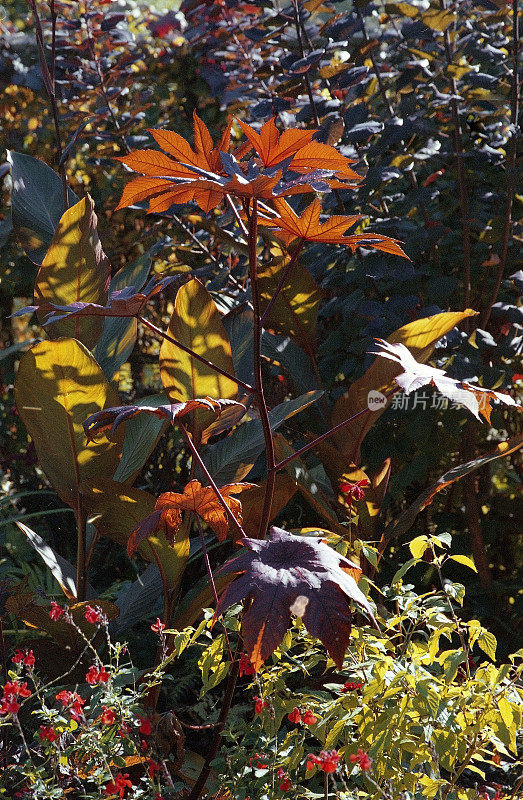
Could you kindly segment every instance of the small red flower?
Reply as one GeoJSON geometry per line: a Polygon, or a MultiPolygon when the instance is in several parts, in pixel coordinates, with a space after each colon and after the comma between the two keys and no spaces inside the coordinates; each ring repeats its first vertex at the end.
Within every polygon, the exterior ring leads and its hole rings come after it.
{"type": "Polygon", "coordinates": [[[336,771],[340,757],[336,750],[331,750],[327,751],[321,751],[318,757],[313,754],[309,754],[307,757],[307,770],[311,770],[316,764],[324,773],[333,773],[336,771]]]}
{"type": "Polygon", "coordinates": [[[64,690],[56,695],[56,699],[59,700],[64,708],[69,706],[69,710],[73,719],[78,720],[83,712],[83,707],[86,701],[79,695],[75,691],[74,693],[66,690],[64,690]]]}
{"type": "Polygon", "coordinates": [[[160,772],[164,769],[163,768],[162,764],[154,761],[155,760],[150,759],[149,761],[148,768],[149,777],[150,777],[152,781],[156,772],[160,772]]]}
{"type": "Polygon", "coordinates": [[[0,702],[0,714],[3,715],[13,714],[14,716],[19,710],[22,705],[12,698],[4,699],[0,702]]]}
{"type": "Polygon", "coordinates": [[[99,609],[92,607],[91,605],[87,605],[85,611],[85,618],[89,623],[93,624],[97,623],[101,621],[101,615],[99,609]]]}
{"type": "Polygon", "coordinates": [[[284,778],[286,774],[283,768],[279,767],[277,771],[277,777],[281,779],[283,779],[284,778]]]}
{"type": "Polygon", "coordinates": [[[346,682],[341,690],[342,693],[350,691],[360,691],[362,688],[364,684],[363,683],[353,682],[346,682]]]}
{"type": "Polygon", "coordinates": [[[12,662],[16,664],[22,662],[24,657],[24,653],[20,649],[16,649],[15,653],[12,657],[12,662]]]}
{"type": "Polygon", "coordinates": [[[321,759],[317,756],[313,754],[309,754],[307,757],[306,767],[308,771],[312,770],[315,766],[321,763],[321,759]]]}
{"type": "Polygon", "coordinates": [[[36,660],[32,649],[28,651],[27,650],[23,658],[23,661],[24,665],[29,666],[34,666],[36,660]]]}
{"type": "Polygon", "coordinates": [[[340,484],[340,491],[344,494],[347,501],[350,506],[354,503],[363,499],[365,495],[365,487],[369,485],[368,479],[364,478],[355,483],[344,482],[340,484]]]}
{"type": "Polygon", "coordinates": [[[289,721],[294,722],[292,723],[299,724],[302,720],[301,713],[299,709],[295,707],[292,712],[288,714],[288,717],[289,721]]]}
{"type": "Polygon", "coordinates": [[[64,615],[65,611],[56,601],[51,601],[51,610],[49,613],[50,618],[54,621],[58,620],[64,615]]]}
{"type": "Polygon", "coordinates": [[[279,788],[279,790],[283,792],[288,791],[291,787],[292,785],[289,779],[290,778],[286,778],[280,783],[279,788]]]}
{"type": "Polygon", "coordinates": [[[166,626],[160,619],[161,618],[157,618],[156,622],[151,625],[151,630],[156,633],[158,634],[162,633],[166,626]]]}
{"type": "Polygon", "coordinates": [[[41,741],[48,740],[51,744],[59,738],[59,737],[55,730],[52,726],[44,726],[40,726],[39,736],[41,741]]]}
{"type": "Polygon", "coordinates": [[[109,726],[114,724],[116,717],[115,712],[110,708],[106,706],[103,706],[103,710],[101,716],[101,722],[104,724],[109,726]]]}
{"type": "Polygon", "coordinates": [[[94,685],[98,683],[106,683],[110,677],[104,666],[99,669],[93,664],[89,669],[87,673],[85,678],[87,683],[94,685]]]}
{"type": "Polygon", "coordinates": [[[246,654],[242,654],[239,661],[239,674],[241,678],[244,675],[250,676],[256,672],[249,658],[246,654]]]}
{"type": "Polygon", "coordinates": [[[119,798],[123,798],[127,788],[133,788],[133,784],[129,779],[129,773],[119,773],[115,776],[114,781],[110,781],[106,786],[104,791],[106,795],[112,795],[117,794],[119,798]]]}
{"type": "Polygon", "coordinates": [[[318,720],[318,719],[313,713],[310,709],[307,709],[304,714],[302,720],[303,724],[308,725],[314,725],[318,720]]]}
{"type": "Polygon", "coordinates": [[[353,763],[358,763],[361,770],[366,771],[370,769],[372,763],[369,755],[360,748],[359,748],[356,754],[350,755],[349,760],[353,763]]]}
{"type": "Polygon", "coordinates": [[[255,714],[260,714],[263,708],[267,707],[268,706],[268,702],[257,696],[253,698],[255,702],[254,711],[255,714]]]}
{"type": "Polygon", "coordinates": [[[138,716],[140,723],[139,729],[140,733],[147,736],[151,734],[152,728],[151,720],[147,717],[138,716]]]}
{"type": "Polygon", "coordinates": [[[265,756],[256,752],[252,757],[248,759],[248,763],[250,767],[252,767],[256,769],[267,769],[269,765],[262,760],[266,757],[265,756]],[[256,764],[253,766],[253,760],[256,760],[256,764]]]}
{"type": "Polygon", "coordinates": [[[72,697],[72,692],[65,690],[63,690],[56,695],[56,699],[60,701],[61,702],[63,707],[66,707],[69,703],[72,697]]]}

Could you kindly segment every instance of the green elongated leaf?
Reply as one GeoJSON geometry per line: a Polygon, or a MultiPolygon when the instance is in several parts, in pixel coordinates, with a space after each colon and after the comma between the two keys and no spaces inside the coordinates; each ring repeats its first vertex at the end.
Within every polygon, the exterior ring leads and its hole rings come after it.
{"type": "MultiPolygon", "coordinates": [[[[400,374],[401,366],[387,359],[378,357],[361,378],[355,381],[348,390],[336,403],[333,410],[332,423],[335,426],[368,407],[369,391],[385,394],[393,388],[395,376],[400,374]]],[[[416,360],[423,363],[429,358],[437,341],[463,320],[477,313],[468,309],[462,312],[445,312],[410,322],[397,330],[386,340],[391,343],[401,343],[409,349],[416,360]]],[[[387,407],[391,400],[385,399],[376,411],[371,411],[344,427],[333,439],[349,463],[359,464],[361,443],[368,431],[387,407]]]]}
{"type": "MultiPolygon", "coordinates": [[[[42,559],[64,592],[65,596],[70,600],[74,600],[77,598],[76,575],[76,569],[71,563],[61,556],[34,531],[23,523],[17,522],[16,524],[25,536],[27,540],[42,559]]],[[[88,586],[87,597],[89,599],[96,596],[95,590],[92,586],[88,586]]]]}
{"type": "MultiPolygon", "coordinates": [[[[152,494],[135,488],[131,488],[119,482],[99,478],[82,483],[80,488],[84,505],[93,518],[93,522],[100,534],[117,542],[125,547],[132,532],[144,518],[153,512],[156,500],[152,494]]],[[[138,548],[140,555],[147,560],[156,563],[169,590],[173,590],[178,586],[189,556],[189,526],[184,522],[176,535],[174,545],[168,543],[162,531],[158,531],[141,542],[138,548]]]]}
{"type": "MultiPolygon", "coordinates": [[[[50,310],[47,304],[68,305],[77,302],[91,302],[102,305],[107,303],[110,277],[109,262],[102,249],[97,232],[97,220],[92,199],[87,195],[63,214],[54,233],[51,244],[38,273],[35,288],[35,302],[42,304],[37,314],[42,323],[50,310]]],[[[47,330],[51,338],[74,337],[91,349],[99,339],[103,328],[103,318],[96,316],[74,316],[48,326],[47,330]]]]}
{"type": "MultiPolygon", "coordinates": [[[[192,279],[178,290],[168,331],[169,335],[198,354],[227,372],[234,374],[234,370],[230,344],[218,310],[212,298],[203,285],[196,279],[192,279]]],[[[162,381],[167,394],[172,401],[181,402],[207,396],[216,399],[236,399],[238,385],[164,339],[160,352],[160,368],[162,381]]]]}
{"type": "MultiPolygon", "coordinates": [[[[143,466],[159,439],[162,433],[168,426],[168,422],[157,417],[152,414],[145,414],[141,413],[127,421],[120,462],[114,475],[114,480],[123,483],[133,479],[143,466]]],[[[165,394],[144,397],[136,402],[136,406],[147,406],[158,407],[169,402],[165,394]]]]}
{"type": "Polygon", "coordinates": [[[478,469],[488,463],[504,456],[509,455],[523,447],[523,435],[519,435],[499,444],[494,450],[483,456],[456,466],[444,474],[433,484],[418,496],[414,502],[391,523],[383,530],[382,541],[386,543],[408,531],[421,511],[432,502],[436,494],[464,476],[478,469]]]}
{"type": "MultiPolygon", "coordinates": [[[[41,264],[51,243],[56,228],[65,210],[63,199],[63,190],[61,178],[46,164],[38,158],[14,151],[8,151],[7,157],[10,164],[13,187],[11,199],[12,205],[12,219],[13,227],[28,257],[36,264],[41,264]]],[[[68,189],[69,204],[74,205],[79,199],[72,190],[68,189]]]]}
{"type": "Polygon", "coordinates": [[[224,316],[222,321],[230,341],[235,375],[244,382],[253,385],[254,381],[253,358],[253,333],[254,319],[252,310],[246,307],[235,309],[224,316]]]}
{"type": "Polygon", "coordinates": [[[289,337],[275,335],[265,331],[263,335],[261,348],[262,354],[272,362],[276,362],[287,371],[293,382],[296,391],[304,393],[311,389],[318,388],[318,381],[313,369],[310,357],[289,337]]]}
{"type": "Polygon", "coordinates": [[[61,498],[74,509],[78,501],[78,487],[81,481],[103,474],[113,475],[119,461],[124,431],[113,436],[111,442],[105,435],[90,443],[86,439],[82,423],[90,414],[119,404],[118,395],[109,385],[94,358],[81,343],[73,339],[60,339],[52,341],[43,341],[33,347],[22,357],[15,382],[14,397],[19,414],[34,442],[41,467],[61,498]]]}
{"type": "MultiPolygon", "coordinates": [[[[245,478],[264,448],[264,441],[263,432],[260,420],[251,420],[238,426],[230,436],[210,446],[202,453],[202,457],[209,471],[219,486],[245,478]]],[[[323,391],[316,390],[303,395],[295,399],[287,401],[277,406],[269,412],[271,430],[275,431],[285,421],[318,400],[322,396],[323,391]]]]}
{"type": "Polygon", "coordinates": [[[472,558],[468,557],[464,555],[459,554],[457,555],[450,555],[450,559],[468,567],[477,573],[477,569],[472,558]]]}
{"type": "MultiPolygon", "coordinates": [[[[93,351],[95,357],[103,371],[109,381],[113,380],[121,366],[128,358],[134,347],[137,334],[137,320],[132,318],[105,317],[102,334],[93,351]]],[[[131,264],[123,268],[112,278],[109,288],[109,294],[132,285],[138,291],[144,286],[150,270],[153,247],[148,252],[131,264]]]]}

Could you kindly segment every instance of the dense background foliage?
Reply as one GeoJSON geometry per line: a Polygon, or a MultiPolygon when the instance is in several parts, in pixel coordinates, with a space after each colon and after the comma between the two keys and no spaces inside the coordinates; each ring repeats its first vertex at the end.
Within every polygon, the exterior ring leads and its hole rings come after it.
{"type": "MultiPolygon", "coordinates": [[[[60,588],[12,521],[26,522],[69,561],[76,560],[71,512],[50,488],[14,405],[13,384],[21,353],[45,335],[34,317],[9,318],[10,313],[31,302],[36,273],[52,236],[49,174],[27,167],[22,154],[37,157],[64,176],[79,199],[88,191],[95,203],[99,235],[114,275],[122,268],[143,283],[148,272],[200,278],[224,315],[237,376],[252,380],[239,346],[249,325],[246,251],[232,214],[225,207],[205,215],[191,203],[146,216],[143,205],[114,211],[129,176],[115,157],[152,144],[147,128],[168,128],[192,141],[193,110],[205,121],[215,140],[233,115],[256,126],[274,116],[280,130],[291,127],[319,128],[318,138],[350,158],[364,181],[357,190],[336,190],[323,198],[324,212],[365,215],[360,228],[399,239],[411,261],[373,250],[307,243],[270,316],[263,342],[264,378],[270,408],[314,390],[325,390],[320,402],[282,423],[276,438],[281,458],[356,411],[356,398],[347,391],[370,367],[373,338],[386,338],[405,324],[448,310],[479,310],[438,340],[432,361],[455,377],[518,394],[522,346],[520,233],[521,201],[518,182],[518,5],[495,0],[381,3],[345,2],[196,2],[145,4],[130,1],[56,2],[56,60],[51,60],[51,8],[18,1],[3,3],[0,63],[2,137],[5,148],[16,153],[3,166],[1,241],[2,384],[0,440],[3,476],[0,530],[5,555],[0,566],[7,591],[25,578],[25,588],[59,598],[60,588]],[[48,63],[53,65],[58,136],[41,67],[35,10],[41,23],[48,63]],[[41,227],[29,228],[22,216],[29,203],[41,227]],[[16,170],[26,180],[31,173],[35,186],[16,184],[16,170]],[[11,189],[19,198],[11,224],[11,189]]],[[[466,585],[464,618],[481,620],[498,638],[498,658],[515,651],[522,620],[520,498],[521,463],[518,450],[468,473],[410,519],[409,509],[447,470],[492,451],[498,442],[521,436],[521,417],[513,407],[495,406],[490,423],[476,421],[461,407],[447,406],[432,389],[396,399],[369,429],[360,449],[353,435],[340,436],[292,464],[278,500],[278,524],[288,528],[326,528],[345,538],[368,578],[384,588],[411,554],[406,544],[421,535],[452,536],[450,554],[473,556],[477,575],[457,561],[448,561],[445,577],[466,585]],[[368,476],[375,479],[377,519],[361,505],[356,516],[339,484],[368,476]]],[[[136,342],[103,369],[124,402],[135,402],[161,391],[157,338],[139,322],[136,342]]],[[[191,475],[189,454],[177,431],[157,424],[134,485],[153,494],[182,490],[191,475]]],[[[135,579],[140,568],[120,544],[102,537],[94,551],[90,578],[99,596],[111,601],[135,579]]],[[[148,666],[155,639],[139,622],[152,611],[152,601],[133,611],[133,657],[139,667],[148,666]]],[[[422,553],[408,574],[417,591],[430,593],[440,583],[433,562],[422,553]]],[[[177,281],[147,304],[147,317],[164,330],[172,314],[177,281]]],[[[267,240],[260,286],[267,305],[282,273],[274,246],[267,240]]],[[[183,578],[182,595],[206,574],[200,551],[193,541],[189,573],[183,578]]],[[[185,665],[163,698],[168,707],[179,704],[184,681],[195,692],[185,665]]],[[[261,449],[254,449],[249,481],[261,482],[265,476],[261,449]]],[[[23,625],[10,615],[7,635],[22,635],[23,625]]]]}

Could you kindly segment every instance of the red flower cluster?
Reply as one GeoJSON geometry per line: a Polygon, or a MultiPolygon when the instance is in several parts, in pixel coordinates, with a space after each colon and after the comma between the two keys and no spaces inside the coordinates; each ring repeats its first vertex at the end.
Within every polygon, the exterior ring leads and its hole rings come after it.
{"type": "Polygon", "coordinates": [[[115,712],[110,708],[106,706],[103,706],[103,710],[101,716],[101,722],[104,724],[109,726],[114,724],[116,717],[115,712]]]}
{"type": "Polygon", "coordinates": [[[17,648],[14,655],[12,658],[12,662],[15,664],[22,663],[26,666],[33,666],[35,663],[35,658],[32,649],[28,651],[27,650],[23,651],[17,648]]]}
{"type": "Polygon", "coordinates": [[[353,682],[346,682],[341,690],[342,694],[343,693],[351,691],[360,691],[362,688],[364,684],[363,683],[353,682]]]}
{"type": "Polygon", "coordinates": [[[138,718],[140,722],[139,730],[141,734],[146,735],[146,736],[151,734],[152,728],[151,720],[147,717],[143,717],[139,715],[138,718]]]}
{"type": "Polygon", "coordinates": [[[295,707],[292,712],[288,714],[288,719],[292,722],[296,724],[302,723],[305,725],[313,725],[319,720],[313,713],[310,709],[306,709],[303,715],[299,709],[295,707]]]}
{"type": "Polygon", "coordinates": [[[255,702],[254,713],[256,714],[260,714],[263,708],[267,707],[268,706],[268,702],[257,696],[253,698],[255,702]]]}
{"type": "Polygon", "coordinates": [[[90,685],[94,685],[98,683],[107,683],[110,676],[103,665],[99,670],[94,664],[89,669],[86,675],[86,680],[90,685]]]}
{"type": "Polygon", "coordinates": [[[51,601],[51,610],[49,613],[50,618],[54,621],[58,621],[65,613],[65,610],[55,601],[51,601]]]}
{"type": "Polygon", "coordinates": [[[158,634],[162,633],[166,626],[160,619],[161,618],[157,618],[156,622],[154,623],[150,626],[152,631],[158,634]]]}
{"type": "Polygon", "coordinates": [[[345,496],[346,500],[350,506],[364,498],[365,494],[364,488],[369,485],[369,481],[366,477],[355,483],[346,482],[340,483],[340,490],[345,496]]]}
{"type": "Polygon", "coordinates": [[[324,773],[335,773],[340,757],[336,750],[329,750],[327,751],[321,751],[319,756],[310,753],[307,757],[307,770],[311,770],[317,765],[324,773]]]}
{"type": "Polygon", "coordinates": [[[79,695],[75,692],[71,692],[67,690],[63,690],[56,695],[56,699],[59,700],[64,708],[69,707],[70,712],[73,719],[78,720],[83,712],[83,707],[86,701],[79,695]]]}
{"type": "Polygon", "coordinates": [[[370,758],[368,754],[364,752],[360,747],[356,754],[350,755],[349,760],[353,763],[358,763],[361,770],[366,771],[370,769],[372,763],[370,758]]]}
{"type": "Polygon", "coordinates": [[[59,737],[55,730],[52,726],[44,726],[40,726],[39,736],[41,741],[48,740],[51,744],[59,738],[59,737]]]}
{"type": "Polygon", "coordinates": [[[118,773],[113,780],[108,783],[105,788],[105,794],[110,796],[111,795],[117,794],[119,798],[123,798],[126,792],[127,788],[133,788],[133,784],[129,779],[129,773],[118,773]]]}
{"type": "Polygon", "coordinates": [[[3,688],[3,695],[0,704],[0,714],[4,715],[11,714],[17,714],[18,711],[22,705],[17,701],[20,697],[25,698],[31,696],[31,692],[27,687],[27,682],[20,684],[16,681],[12,682],[7,682],[3,688]]]}
{"type": "Polygon", "coordinates": [[[156,772],[162,772],[163,768],[162,764],[151,759],[149,759],[148,769],[149,777],[153,780],[156,772]]]}
{"type": "Polygon", "coordinates": [[[89,623],[94,624],[100,622],[102,618],[101,615],[101,610],[90,605],[86,605],[85,612],[85,618],[89,623]]]}
{"type": "Polygon", "coordinates": [[[256,672],[253,665],[249,658],[246,654],[242,654],[239,661],[239,674],[241,678],[244,675],[250,676],[256,672]]]}
{"type": "Polygon", "coordinates": [[[283,792],[288,791],[292,786],[291,782],[288,776],[281,767],[277,771],[278,778],[282,781],[279,786],[279,790],[283,792]]]}

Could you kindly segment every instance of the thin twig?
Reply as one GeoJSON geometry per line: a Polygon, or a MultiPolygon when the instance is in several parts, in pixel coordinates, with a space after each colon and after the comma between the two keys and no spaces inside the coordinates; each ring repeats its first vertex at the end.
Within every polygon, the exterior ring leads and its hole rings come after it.
{"type": "Polygon", "coordinates": [[[249,270],[253,308],[254,329],[253,334],[253,365],[255,382],[256,398],[265,444],[267,475],[264,500],[259,523],[259,538],[265,538],[268,525],[270,520],[275,486],[275,458],[273,437],[264,392],[262,373],[261,344],[262,328],[260,310],[260,297],[257,273],[257,201],[253,198],[251,212],[249,218],[249,270]]]}
{"type": "MultiPolygon", "coordinates": [[[[274,472],[278,471],[292,461],[312,449],[320,443],[352,422],[370,412],[370,408],[365,408],[355,414],[329,430],[281,461],[274,466],[274,472]]],[[[387,399],[398,391],[400,387],[395,387],[384,395],[387,399]]]]}
{"type": "Polygon", "coordinates": [[[168,334],[164,332],[153,323],[141,316],[136,316],[139,321],[164,339],[180,349],[218,373],[234,382],[250,393],[254,391],[253,387],[237,378],[232,374],[214,364],[185,345],[176,340],[168,334]]]}
{"type": "Polygon", "coordinates": [[[223,508],[227,516],[237,530],[242,539],[247,538],[244,530],[227,504],[223,496],[209,472],[200,455],[187,429],[183,425],[179,425],[180,429],[185,440],[194,458],[205,475],[215,493],[220,504],[223,508]]]}
{"type": "Polygon", "coordinates": [[[492,308],[497,299],[507,261],[509,239],[512,225],[512,209],[515,190],[517,143],[519,138],[518,129],[519,83],[518,67],[519,63],[519,29],[518,0],[512,0],[513,34],[512,94],[511,101],[511,140],[506,165],[507,177],[507,189],[500,261],[493,291],[488,306],[480,315],[479,327],[484,330],[490,318],[492,308]]]}

